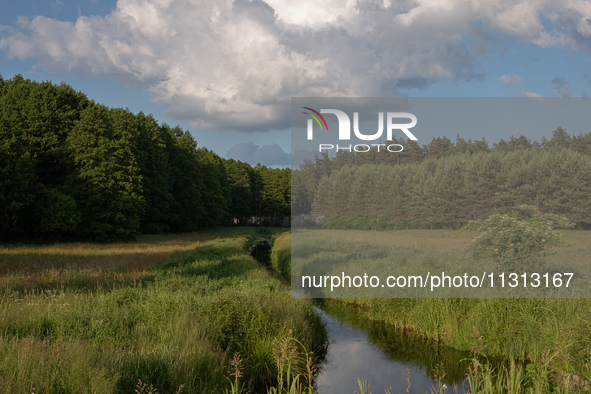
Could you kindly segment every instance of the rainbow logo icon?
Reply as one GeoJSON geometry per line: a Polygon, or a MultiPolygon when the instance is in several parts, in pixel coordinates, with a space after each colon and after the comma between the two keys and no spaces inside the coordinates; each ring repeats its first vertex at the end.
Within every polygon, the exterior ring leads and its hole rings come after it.
{"type": "Polygon", "coordinates": [[[301,107],[303,108],[313,112],[314,114],[307,112],[301,112],[303,113],[310,116],[318,123],[321,128],[322,131],[323,129],[323,128],[322,124],[318,118],[319,116],[322,121],[326,127],[328,132],[328,127],[326,122],[323,116],[317,111],[311,108],[307,107],[301,107]],[[316,114],[317,116],[313,115],[316,114]]]}

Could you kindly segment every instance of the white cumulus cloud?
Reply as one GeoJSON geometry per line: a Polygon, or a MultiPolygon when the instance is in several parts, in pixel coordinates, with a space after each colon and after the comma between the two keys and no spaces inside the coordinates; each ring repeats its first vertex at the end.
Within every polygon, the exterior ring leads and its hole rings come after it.
{"type": "Polygon", "coordinates": [[[522,89],[521,94],[523,97],[535,98],[539,98],[543,97],[542,95],[535,92],[525,91],[527,90],[523,90],[522,89]]]}
{"type": "Polygon", "coordinates": [[[15,26],[0,28],[0,48],[11,58],[36,60],[39,65],[51,71],[66,71],[108,78],[142,87],[149,91],[154,101],[168,107],[167,115],[179,120],[189,120],[193,127],[207,129],[267,130],[289,127],[289,98],[296,96],[396,96],[401,88],[421,87],[443,79],[483,79],[477,56],[485,54],[496,39],[493,33],[501,32],[538,45],[560,45],[591,51],[591,8],[585,0],[552,1],[548,0],[403,0],[394,2],[389,0],[301,0],[118,0],[116,8],[106,16],[80,16],[75,23],[59,21],[42,16],[19,18],[15,26]],[[551,21],[554,29],[548,33],[541,22],[542,16],[551,21]]]}
{"type": "Polygon", "coordinates": [[[517,85],[518,86],[522,84],[522,79],[518,75],[512,74],[514,75],[503,75],[497,79],[499,80],[505,84],[517,85]]]}

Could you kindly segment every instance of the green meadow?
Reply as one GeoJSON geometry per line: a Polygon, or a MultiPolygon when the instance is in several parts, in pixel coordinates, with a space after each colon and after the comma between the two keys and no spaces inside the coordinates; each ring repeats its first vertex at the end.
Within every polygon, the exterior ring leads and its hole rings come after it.
{"type": "MultiPolygon", "coordinates": [[[[526,366],[530,377],[521,376],[523,383],[542,382],[559,386],[571,377],[591,379],[591,299],[581,298],[546,299],[528,298],[457,298],[452,295],[448,298],[375,298],[331,296],[330,288],[323,288],[324,305],[342,304],[356,310],[356,323],[362,320],[389,324],[415,337],[461,350],[469,351],[477,357],[473,361],[487,359],[513,360],[517,365],[526,366]]],[[[478,233],[466,231],[438,230],[372,231],[345,230],[296,230],[292,233],[294,274],[292,278],[292,288],[299,278],[297,271],[308,264],[312,266],[321,261],[329,262],[324,268],[327,275],[362,271],[382,273],[394,268],[401,272],[417,274],[429,267],[432,272],[453,265],[464,267],[493,264],[489,261],[476,261],[464,249],[478,233]]],[[[547,267],[555,267],[588,265],[591,252],[591,233],[584,231],[562,231],[564,242],[562,246],[549,249],[544,261],[547,267]]],[[[508,392],[492,390],[487,392],[508,392]]]]}
{"type": "Polygon", "coordinates": [[[588,257],[591,251],[591,234],[584,231],[563,231],[561,246],[548,248],[533,266],[522,270],[510,277],[511,269],[500,265],[491,258],[476,258],[464,249],[481,233],[474,231],[429,230],[366,231],[360,230],[296,230],[293,234],[293,278],[297,278],[297,282],[292,283],[295,289],[311,288],[315,297],[346,298],[350,297],[385,298],[405,297],[410,298],[507,298],[526,297],[530,298],[591,297],[591,287],[588,257]],[[375,287],[365,280],[361,286],[342,279],[344,275],[352,277],[365,275],[376,276],[375,287]],[[452,286],[449,279],[442,285],[443,272],[447,277],[462,276],[467,273],[468,277],[477,276],[472,283],[466,278],[452,286]],[[404,279],[396,285],[387,285],[389,275],[395,279],[401,276],[406,277],[406,286],[404,279]],[[421,275],[423,279],[417,279],[417,287],[408,277],[421,275]],[[522,276],[523,272],[527,272],[525,288],[522,276]],[[571,280],[566,273],[573,273],[571,280]],[[500,278],[504,273],[504,283],[500,278]],[[542,276],[547,273],[547,280],[542,276]]]}
{"type": "Polygon", "coordinates": [[[304,382],[305,372],[312,367],[311,351],[323,349],[327,339],[323,324],[309,303],[293,299],[284,283],[247,254],[254,240],[262,236],[273,239],[273,231],[248,228],[175,235],[140,236],[137,242],[112,244],[57,244],[46,246],[3,246],[0,253],[0,393],[218,393],[239,389],[260,392],[301,374],[300,382],[304,382]]]}
{"type": "MultiPolygon", "coordinates": [[[[325,349],[328,334],[310,302],[292,299],[286,279],[290,279],[292,234],[282,229],[228,228],[187,234],[139,236],[137,242],[102,244],[11,245],[0,248],[0,376],[3,393],[286,393],[315,393],[312,383],[318,359],[325,349]],[[256,239],[269,238],[273,247],[268,265],[255,262],[249,253],[256,239]]],[[[363,329],[380,348],[408,346],[408,358],[419,348],[427,373],[437,382],[431,392],[510,393],[567,392],[586,387],[591,377],[589,347],[591,343],[591,302],[585,299],[506,299],[328,298],[318,305],[343,321],[363,329]],[[385,334],[384,325],[407,334],[408,341],[392,343],[392,336],[385,334]],[[449,382],[464,377],[465,386],[454,389],[449,382]],[[466,358],[456,355],[451,348],[469,352],[466,358]],[[447,355],[444,362],[438,361],[442,351],[447,355]]],[[[461,251],[474,234],[447,230],[412,230],[385,232],[346,232],[355,236],[339,246],[342,253],[356,253],[356,242],[384,244],[400,258],[410,260],[415,250],[456,259],[470,259],[461,251]]],[[[554,248],[552,259],[577,259],[589,252],[590,244],[587,232],[565,231],[566,246],[554,248]]],[[[359,388],[351,387],[350,393],[373,393],[361,370],[359,388]]]]}

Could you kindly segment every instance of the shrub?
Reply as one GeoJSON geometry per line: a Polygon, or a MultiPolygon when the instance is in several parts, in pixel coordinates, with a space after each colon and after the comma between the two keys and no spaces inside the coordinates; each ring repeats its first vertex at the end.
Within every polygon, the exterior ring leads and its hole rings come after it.
{"type": "Polygon", "coordinates": [[[545,247],[558,245],[562,243],[561,235],[553,230],[559,228],[569,228],[573,227],[567,218],[551,214],[541,214],[532,206],[521,205],[511,212],[506,214],[494,214],[485,220],[470,221],[465,228],[470,230],[485,231],[472,241],[468,248],[476,258],[492,258],[504,269],[515,271],[529,269],[537,267],[545,255],[545,247]]]}

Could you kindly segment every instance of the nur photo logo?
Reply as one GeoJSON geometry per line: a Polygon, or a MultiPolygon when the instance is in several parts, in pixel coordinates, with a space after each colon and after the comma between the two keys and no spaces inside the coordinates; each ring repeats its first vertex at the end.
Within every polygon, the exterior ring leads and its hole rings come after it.
{"type": "MultiPolygon", "coordinates": [[[[380,139],[384,132],[384,118],[386,119],[386,138],[389,142],[393,140],[394,131],[402,131],[409,140],[417,141],[417,138],[410,131],[417,123],[417,117],[413,114],[405,112],[387,112],[385,116],[383,112],[378,112],[378,130],[372,134],[365,134],[361,132],[359,124],[359,112],[353,112],[353,133],[356,138],[363,141],[375,141],[380,139]],[[403,119],[410,120],[410,122],[404,123],[398,123],[403,119]]],[[[329,130],[325,117],[321,114],[331,114],[336,116],[338,123],[338,141],[351,141],[351,121],[349,116],[343,111],[336,109],[321,109],[318,111],[309,107],[301,107],[311,112],[301,112],[311,117],[307,121],[307,140],[314,140],[314,121],[322,131],[329,130]]],[[[319,145],[319,151],[336,149],[336,151],[352,151],[360,153],[371,151],[371,147],[375,147],[379,153],[381,147],[385,147],[387,151],[394,153],[403,151],[403,146],[399,144],[383,144],[379,143],[369,144],[344,145],[323,143],[319,145]]]]}

